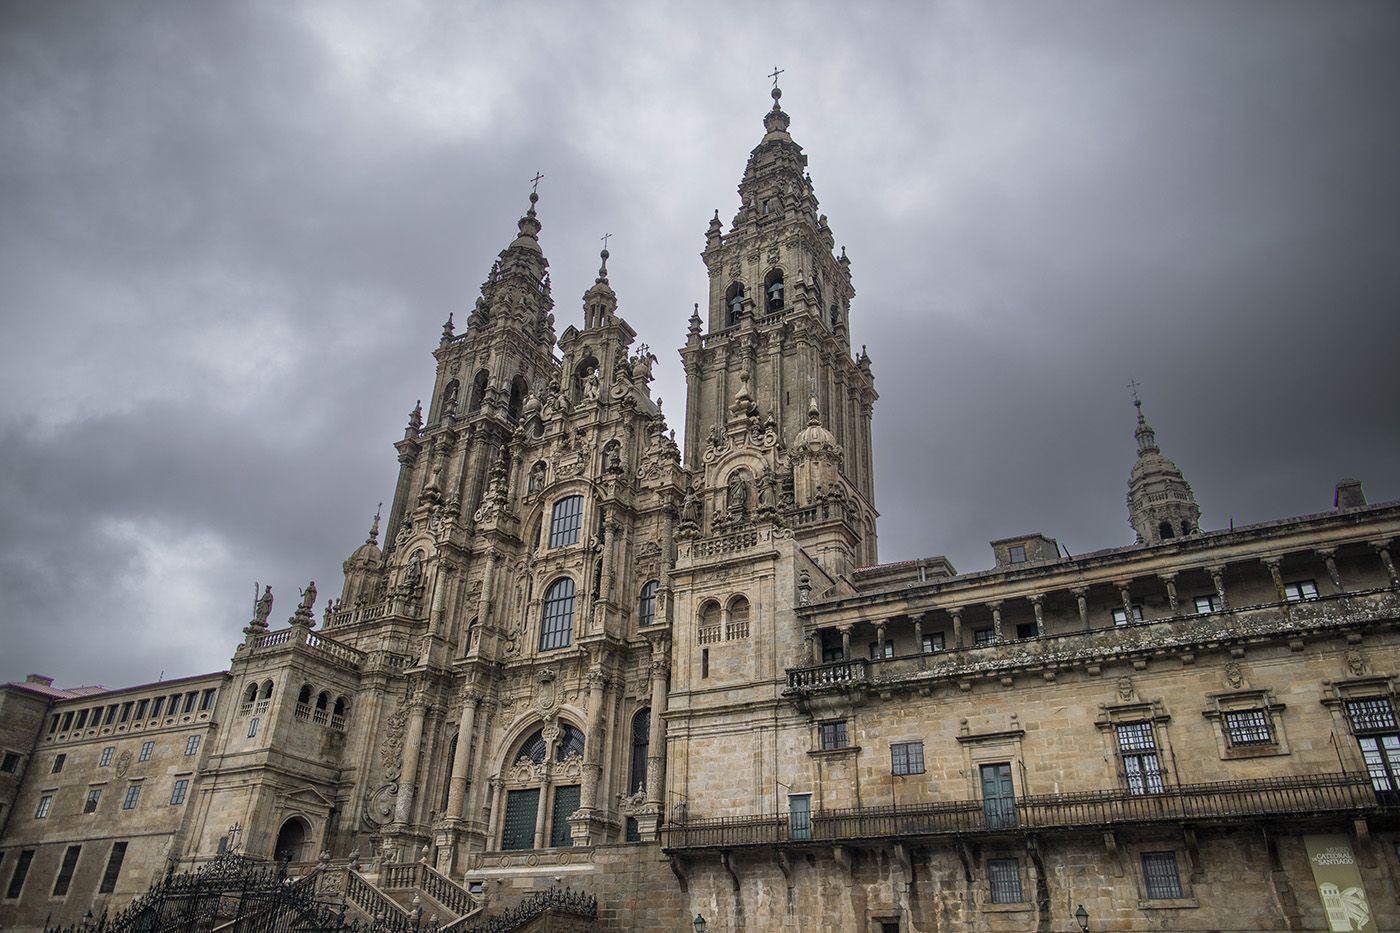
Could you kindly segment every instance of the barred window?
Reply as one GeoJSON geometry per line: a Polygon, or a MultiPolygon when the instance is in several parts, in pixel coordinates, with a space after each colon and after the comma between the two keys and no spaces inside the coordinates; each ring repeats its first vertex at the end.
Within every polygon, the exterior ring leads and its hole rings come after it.
{"type": "Polygon", "coordinates": [[[635,714],[632,724],[632,738],[631,765],[628,789],[628,793],[634,793],[645,788],[646,782],[647,760],[649,753],[649,746],[651,715],[650,708],[644,708],[635,714]]]}
{"type": "Polygon", "coordinates": [[[986,627],[974,629],[974,645],[986,645],[996,643],[996,635],[994,627],[986,627]]]}
{"type": "Polygon", "coordinates": [[[1397,728],[1397,719],[1392,705],[1389,699],[1384,697],[1376,697],[1346,701],[1347,710],[1352,726],[1353,731],[1357,733],[1375,731],[1392,730],[1397,728]]]}
{"type": "Polygon", "coordinates": [[[1182,899],[1184,895],[1180,880],[1175,852],[1142,852],[1141,859],[1147,899],[1182,899]]]}
{"type": "Polygon", "coordinates": [[[657,604],[657,593],[659,586],[658,580],[647,581],[643,587],[640,594],[638,623],[639,627],[645,627],[654,624],[657,604]]]}
{"type": "Polygon", "coordinates": [[[1268,712],[1262,709],[1251,709],[1238,711],[1229,711],[1224,714],[1224,720],[1227,737],[1231,746],[1247,746],[1270,745],[1275,743],[1268,712]]]}
{"type": "Polygon", "coordinates": [[[1137,795],[1162,793],[1165,788],[1162,766],[1157,752],[1152,724],[1147,721],[1119,723],[1115,728],[1125,780],[1130,793],[1137,795]]]}
{"type": "Polygon", "coordinates": [[[543,609],[539,648],[543,651],[566,647],[571,644],[572,622],[574,612],[576,588],[572,578],[563,577],[552,583],[546,593],[543,609]]]}
{"type": "Polygon", "coordinates": [[[945,646],[945,635],[941,632],[924,634],[922,638],[922,651],[926,654],[944,650],[945,646]]]}
{"type": "Polygon", "coordinates": [[[576,544],[579,540],[582,521],[583,499],[581,495],[565,497],[554,504],[552,512],[548,546],[552,548],[576,544]]]}
{"type": "Polygon", "coordinates": [[[1156,745],[1151,722],[1141,721],[1139,722],[1123,723],[1116,726],[1116,732],[1120,750],[1126,752],[1131,751],[1154,750],[1156,745]]]}
{"type": "Polygon", "coordinates": [[[897,775],[921,774],[925,772],[923,743],[917,742],[891,743],[892,767],[892,774],[897,775]]]}
{"type": "Polygon", "coordinates": [[[843,749],[848,747],[847,723],[844,721],[822,722],[819,727],[820,735],[820,748],[824,750],[843,749]]]}
{"type": "Polygon", "coordinates": [[[991,902],[997,904],[1019,903],[1024,901],[1018,860],[1013,858],[989,859],[988,864],[988,871],[991,889],[991,902]]]}

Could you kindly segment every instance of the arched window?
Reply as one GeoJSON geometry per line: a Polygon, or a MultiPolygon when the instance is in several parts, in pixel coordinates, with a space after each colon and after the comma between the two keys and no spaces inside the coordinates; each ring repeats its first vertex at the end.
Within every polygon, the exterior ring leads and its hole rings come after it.
{"type": "Polygon", "coordinates": [[[830,329],[834,332],[839,332],[841,328],[840,310],[837,303],[833,302],[830,307],[830,329]]]}
{"type": "Polygon", "coordinates": [[[257,698],[258,690],[258,685],[254,683],[248,686],[243,701],[245,705],[254,703],[257,698]]]}
{"type": "Polygon", "coordinates": [[[446,759],[448,766],[445,770],[440,801],[440,811],[444,813],[447,811],[451,785],[451,764],[454,760],[459,737],[458,735],[454,735],[449,742],[446,759]]]}
{"type": "Polygon", "coordinates": [[[329,696],[327,692],[323,691],[318,696],[316,702],[316,708],[319,710],[324,710],[328,708],[329,704],[329,696]]]}
{"type": "Polygon", "coordinates": [[[537,730],[522,743],[520,751],[516,757],[517,761],[523,759],[539,764],[544,762],[547,749],[547,744],[544,739],[541,730],[537,730]]]}
{"type": "Polygon", "coordinates": [[[1164,540],[1174,538],[1174,530],[1170,522],[1164,521],[1159,524],[1159,538],[1164,540]]]}
{"type": "Polygon", "coordinates": [[[577,544],[580,534],[583,509],[583,497],[579,495],[562,498],[553,505],[548,546],[552,548],[577,544]]]}
{"type": "Polygon", "coordinates": [[[312,688],[308,683],[300,689],[298,697],[298,703],[302,705],[309,705],[311,701],[312,688]]]}
{"type": "Polygon", "coordinates": [[[336,699],[333,708],[333,712],[335,716],[343,716],[347,714],[348,710],[348,702],[345,697],[341,696],[336,699]]]}
{"type": "Polygon", "coordinates": [[[733,639],[741,639],[749,637],[749,625],[750,607],[747,598],[741,595],[734,597],[730,602],[725,636],[726,640],[733,639]]]}
{"type": "Polygon", "coordinates": [[[764,292],[766,301],[765,307],[770,312],[780,310],[784,307],[784,284],[782,270],[774,269],[768,275],[765,280],[764,292]]]}
{"type": "Polygon", "coordinates": [[[646,784],[647,762],[649,751],[649,740],[651,713],[650,708],[644,708],[635,714],[632,723],[632,750],[631,765],[627,792],[631,794],[645,789],[646,784]]]}
{"type": "Polygon", "coordinates": [[[539,647],[541,651],[552,650],[569,646],[571,641],[576,589],[574,582],[570,577],[563,577],[553,582],[546,592],[543,608],[539,647]]]}
{"type": "Polygon", "coordinates": [[[270,698],[272,694],[274,683],[270,678],[262,686],[260,698],[265,700],[270,698]]]}
{"type": "Polygon", "coordinates": [[[658,581],[652,579],[644,585],[641,591],[639,605],[638,623],[639,627],[645,627],[654,624],[657,605],[657,593],[659,585],[658,581]]]}
{"type": "Polygon", "coordinates": [[[702,645],[721,640],[722,634],[720,630],[721,620],[721,609],[719,604],[713,600],[709,600],[701,607],[699,615],[698,638],[698,643],[702,645]]]}
{"type": "Polygon", "coordinates": [[[482,406],[488,382],[488,372],[484,368],[475,374],[469,408],[469,413],[476,413],[482,406]]]}
{"type": "Polygon", "coordinates": [[[726,294],[726,326],[737,324],[744,311],[745,291],[743,284],[735,281],[729,288],[726,294]]]}
{"type": "Polygon", "coordinates": [[[517,375],[512,381],[507,413],[508,422],[513,425],[519,422],[525,398],[528,393],[528,388],[523,378],[517,375]]]}

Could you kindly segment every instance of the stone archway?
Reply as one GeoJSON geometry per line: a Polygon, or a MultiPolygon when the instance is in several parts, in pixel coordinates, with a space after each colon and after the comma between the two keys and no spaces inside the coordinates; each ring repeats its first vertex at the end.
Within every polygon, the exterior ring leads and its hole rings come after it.
{"type": "Polygon", "coordinates": [[[310,829],[305,819],[298,817],[291,817],[285,821],[279,831],[274,848],[274,857],[279,861],[301,862],[309,860],[311,837],[310,829]]]}

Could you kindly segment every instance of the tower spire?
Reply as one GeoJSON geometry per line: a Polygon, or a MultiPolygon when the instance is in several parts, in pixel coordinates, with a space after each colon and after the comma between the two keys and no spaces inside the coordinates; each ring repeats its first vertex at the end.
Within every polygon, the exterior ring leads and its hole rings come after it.
{"type": "Polygon", "coordinates": [[[1200,510],[1191,487],[1178,466],[1162,454],[1153,429],[1142,412],[1142,402],[1137,393],[1138,385],[1134,382],[1129,385],[1133,391],[1136,422],[1137,459],[1131,472],[1127,500],[1130,524],[1135,531],[1138,543],[1157,543],[1195,533],[1199,528],[1200,510]]]}

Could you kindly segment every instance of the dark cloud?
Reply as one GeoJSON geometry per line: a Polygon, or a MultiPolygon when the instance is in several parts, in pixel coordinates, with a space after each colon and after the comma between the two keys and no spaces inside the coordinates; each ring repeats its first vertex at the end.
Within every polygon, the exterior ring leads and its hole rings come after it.
{"type": "Polygon", "coordinates": [[[1400,273],[1400,178],[1391,167],[1400,137],[1392,90],[1400,84],[1400,9],[1389,3],[1104,4],[1088,1],[1032,4],[830,4],[702,11],[657,4],[510,6],[343,4],[11,3],[0,14],[0,509],[0,679],[47,671],[65,682],[125,683],[224,666],[248,614],[252,581],[272,582],[282,616],[309,577],[327,594],[396,475],[391,443],[433,374],[430,352],[446,314],[469,308],[496,252],[510,239],[534,170],[543,170],[541,213],[561,327],[577,320],[602,233],[613,232],[610,272],[626,316],[662,359],[657,389],[677,427],[684,395],[677,357],[691,304],[704,297],[703,232],[712,210],[731,218],[746,152],[758,141],[773,57],[786,69],[783,98],[835,232],[854,260],[854,339],[870,346],[877,376],[877,492],[885,560],[944,552],[963,570],[987,565],[986,540],[1039,529],[1079,552],[1129,542],[1123,498],[1133,454],[1127,380],[1137,378],[1165,451],[1183,466],[1213,527],[1326,509],[1337,477],[1361,475],[1373,500],[1399,497],[1394,379],[1400,273]]]}

